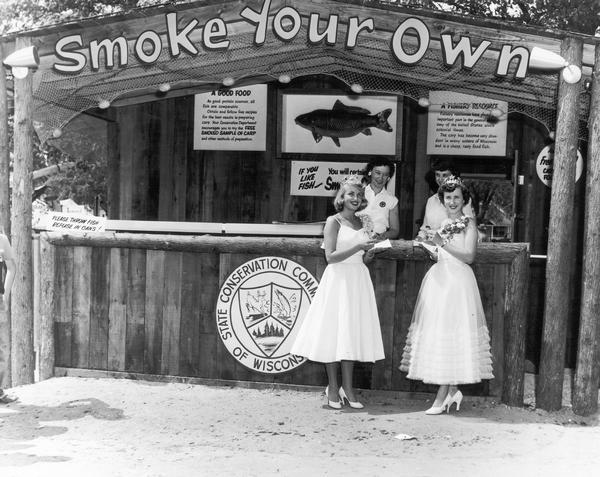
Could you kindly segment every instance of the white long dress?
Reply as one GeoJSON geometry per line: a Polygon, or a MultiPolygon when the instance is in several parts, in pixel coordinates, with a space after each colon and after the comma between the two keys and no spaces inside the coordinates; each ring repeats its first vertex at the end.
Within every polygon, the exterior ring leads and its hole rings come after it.
{"type": "MultiPolygon", "coordinates": [[[[290,352],[299,356],[303,356],[312,361],[326,363],[347,360],[373,362],[384,358],[383,346],[374,290],[368,269],[363,262],[362,250],[340,262],[328,264],[290,352]]],[[[348,249],[358,242],[364,234],[363,229],[355,230],[345,225],[340,224],[336,245],[336,250],[348,249]]]]}
{"type": "MultiPolygon", "coordinates": [[[[489,334],[477,283],[471,267],[453,256],[442,248],[438,248],[438,262],[432,266],[423,279],[415,307],[402,358],[400,369],[408,374],[409,379],[420,380],[426,383],[455,385],[479,382],[483,379],[493,379],[489,334]]],[[[453,244],[464,247],[465,232],[453,236],[451,240],[453,244]]]]}

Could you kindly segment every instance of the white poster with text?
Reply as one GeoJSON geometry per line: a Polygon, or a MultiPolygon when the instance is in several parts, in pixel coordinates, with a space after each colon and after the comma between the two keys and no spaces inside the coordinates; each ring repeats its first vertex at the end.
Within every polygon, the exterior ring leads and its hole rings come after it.
{"type": "Polygon", "coordinates": [[[442,155],[505,156],[506,152],[507,118],[508,102],[501,101],[448,91],[430,91],[429,96],[428,127],[427,138],[427,155],[442,155]]]}
{"type": "MultiPolygon", "coordinates": [[[[291,174],[290,195],[313,196],[335,196],[340,187],[340,183],[348,176],[363,176],[367,163],[362,163],[350,162],[351,163],[331,162],[291,161],[291,174]]],[[[395,175],[388,181],[387,190],[393,194],[395,193],[395,175]]]]}
{"type": "Polygon", "coordinates": [[[194,125],[194,150],[262,151],[266,150],[267,85],[260,84],[236,88],[217,90],[210,92],[195,95],[194,125]]]}
{"type": "Polygon", "coordinates": [[[306,161],[292,161],[291,166],[291,180],[290,195],[317,196],[335,196],[339,188],[341,181],[348,176],[362,176],[367,163],[314,162],[306,161]]]}

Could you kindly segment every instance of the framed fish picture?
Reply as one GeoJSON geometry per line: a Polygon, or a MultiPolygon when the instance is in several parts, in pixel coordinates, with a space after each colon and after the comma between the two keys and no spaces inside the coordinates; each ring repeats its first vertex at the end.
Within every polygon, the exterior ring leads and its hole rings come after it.
{"type": "Polygon", "coordinates": [[[280,153],[293,155],[300,154],[385,155],[394,156],[398,153],[397,128],[398,100],[396,96],[384,96],[282,93],[280,99],[280,153]]]}

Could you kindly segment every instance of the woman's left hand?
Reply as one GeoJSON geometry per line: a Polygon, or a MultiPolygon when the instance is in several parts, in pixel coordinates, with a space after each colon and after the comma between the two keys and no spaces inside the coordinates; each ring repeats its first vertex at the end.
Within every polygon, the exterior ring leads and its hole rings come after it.
{"type": "Polygon", "coordinates": [[[444,244],[444,240],[440,235],[437,231],[430,240],[437,246],[441,246],[444,244]]]}

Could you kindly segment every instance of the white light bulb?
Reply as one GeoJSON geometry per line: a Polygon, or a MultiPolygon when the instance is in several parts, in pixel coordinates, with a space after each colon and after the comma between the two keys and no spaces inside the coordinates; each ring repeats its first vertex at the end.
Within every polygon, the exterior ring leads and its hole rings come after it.
{"type": "Polygon", "coordinates": [[[233,85],[235,83],[235,79],[231,77],[227,77],[223,79],[222,83],[223,85],[228,87],[233,85]]]}
{"type": "Polygon", "coordinates": [[[55,128],[52,133],[52,135],[54,138],[58,138],[62,136],[62,130],[59,128],[55,128]]]}
{"type": "Polygon", "coordinates": [[[285,74],[281,74],[278,79],[280,83],[286,84],[290,82],[291,80],[291,79],[290,75],[285,74]]]}
{"type": "Polygon", "coordinates": [[[361,94],[363,91],[363,87],[359,84],[355,83],[351,85],[351,89],[353,92],[357,94],[361,94]]]}
{"type": "Polygon", "coordinates": [[[430,106],[431,104],[428,98],[426,98],[422,97],[418,99],[418,103],[420,107],[426,108],[430,106]]]}
{"type": "Polygon", "coordinates": [[[574,84],[580,81],[582,76],[581,70],[578,66],[574,65],[569,65],[562,70],[562,74],[564,81],[570,84],[574,84]]]}
{"type": "Polygon", "coordinates": [[[168,83],[164,83],[160,85],[159,84],[158,89],[159,91],[164,93],[168,92],[171,88],[171,85],[168,83]]]}
{"type": "Polygon", "coordinates": [[[101,109],[106,109],[110,107],[110,101],[106,100],[107,99],[103,99],[98,102],[98,107],[101,109]]]}

